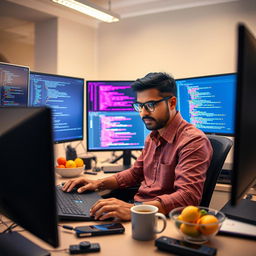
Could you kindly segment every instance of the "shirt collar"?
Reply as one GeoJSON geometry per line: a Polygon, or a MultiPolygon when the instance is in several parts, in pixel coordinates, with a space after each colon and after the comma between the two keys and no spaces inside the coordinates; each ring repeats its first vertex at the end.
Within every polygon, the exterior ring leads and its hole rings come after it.
{"type": "Polygon", "coordinates": [[[177,131],[179,126],[182,121],[182,119],[181,114],[177,111],[173,119],[168,126],[164,127],[162,131],[163,131],[161,137],[160,135],[158,131],[152,131],[150,135],[151,138],[155,141],[162,137],[163,139],[169,143],[173,143],[174,137],[175,139],[176,131],[177,131]]]}

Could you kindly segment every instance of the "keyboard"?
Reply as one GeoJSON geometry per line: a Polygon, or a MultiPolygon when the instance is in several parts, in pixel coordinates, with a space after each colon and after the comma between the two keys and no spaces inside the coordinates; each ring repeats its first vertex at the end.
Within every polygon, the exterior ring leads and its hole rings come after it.
{"type": "Polygon", "coordinates": [[[217,183],[226,184],[231,184],[231,174],[232,170],[230,170],[222,169],[222,170],[217,180],[217,183]]]}
{"type": "Polygon", "coordinates": [[[81,197],[76,193],[72,193],[68,195],[70,196],[66,196],[66,193],[61,191],[58,188],[57,197],[58,205],[57,203],[58,208],[60,208],[63,213],[70,214],[83,214],[83,208],[76,203],[77,202],[82,201],[81,197]]]}
{"type": "Polygon", "coordinates": [[[91,207],[99,200],[103,197],[99,196],[96,192],[90,192],[79,194],[81,193],[73,192],[66,192],[62,191],[61,187],[57,186],[56,189],[57,205],[58,215],[60,219],[77,220],[90,220],[94,219],[90,216],[90,211],[91,207]]]}

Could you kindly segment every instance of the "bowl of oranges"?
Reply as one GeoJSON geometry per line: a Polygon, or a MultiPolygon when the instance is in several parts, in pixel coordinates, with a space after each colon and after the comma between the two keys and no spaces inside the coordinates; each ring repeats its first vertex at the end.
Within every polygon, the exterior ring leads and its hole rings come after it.
{"type": "Polygon", "coordinates": [[[77,158],[73,160],[65,160],[67,159],[63,157],[59,157],[58,159],[57,157],[57,164],[55,168],[56,173],[63,177],[76,177],[83,173],[85,167],[84,162],[81,158],[77,158]]]}
{"type": "Polygon", "coordinates": [[[179,233],[183,236],[185,240],[191,243],[200,244],[207,242],[211,238],[216,235],[225,219],[225,215],[221,212],[207,207],[193,206],[187,206],[185,207],[179,207],[172,210],[169,215],[179,233]]]}

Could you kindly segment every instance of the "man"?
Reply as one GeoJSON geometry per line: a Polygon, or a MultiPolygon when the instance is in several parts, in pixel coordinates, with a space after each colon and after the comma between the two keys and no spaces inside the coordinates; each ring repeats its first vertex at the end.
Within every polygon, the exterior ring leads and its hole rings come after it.
{"type": "MultiPolygon", "coordinates": [[[[77,191],[111,189],[130,187],[140,183],[139,189],[134,198],[135,202],[144,203],[157,206],[160,212],[167,214],[174,208],[181,206],[192,205],[198,205],[200,202],[207,170],[211,160],[212,152],[211,144],[204,133],[185,121],[176,109],[176,84],[174,79],[166,73],[149,73],[144,78],[136,80],[132,85],[137,94],[137,101],[133,105],[135,110],[138,111],[147,128],[152,131],[146,139],[144,148],[141,154],[131,168],[107,178],[96,180],[90,180],[83,178],[74,179],[69,181],[64,185],[63,190],[68,192],[72,190],[74,186],[81,186],[77,191]]],[[[114,198],[100,200],[91,208],[91,214],[96,219],[103,220],[112,217],[118,218],[122,220],[131,220],[130,208],[134,205],[114,198]]]]}

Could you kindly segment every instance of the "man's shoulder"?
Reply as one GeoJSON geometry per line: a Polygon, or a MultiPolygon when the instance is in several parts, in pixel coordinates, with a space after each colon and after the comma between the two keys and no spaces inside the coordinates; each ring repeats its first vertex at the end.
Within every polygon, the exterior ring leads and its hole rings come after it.
{"type": "Polygon", "coordinates": [[[185,142],[183,143],[191,141],[208,141],[208,139],[206,135],[201,130],[197,128],[193,125],[185,121],[180,125],[180,126],[177,132],[177,137],[181,140],[185,142]]]}

